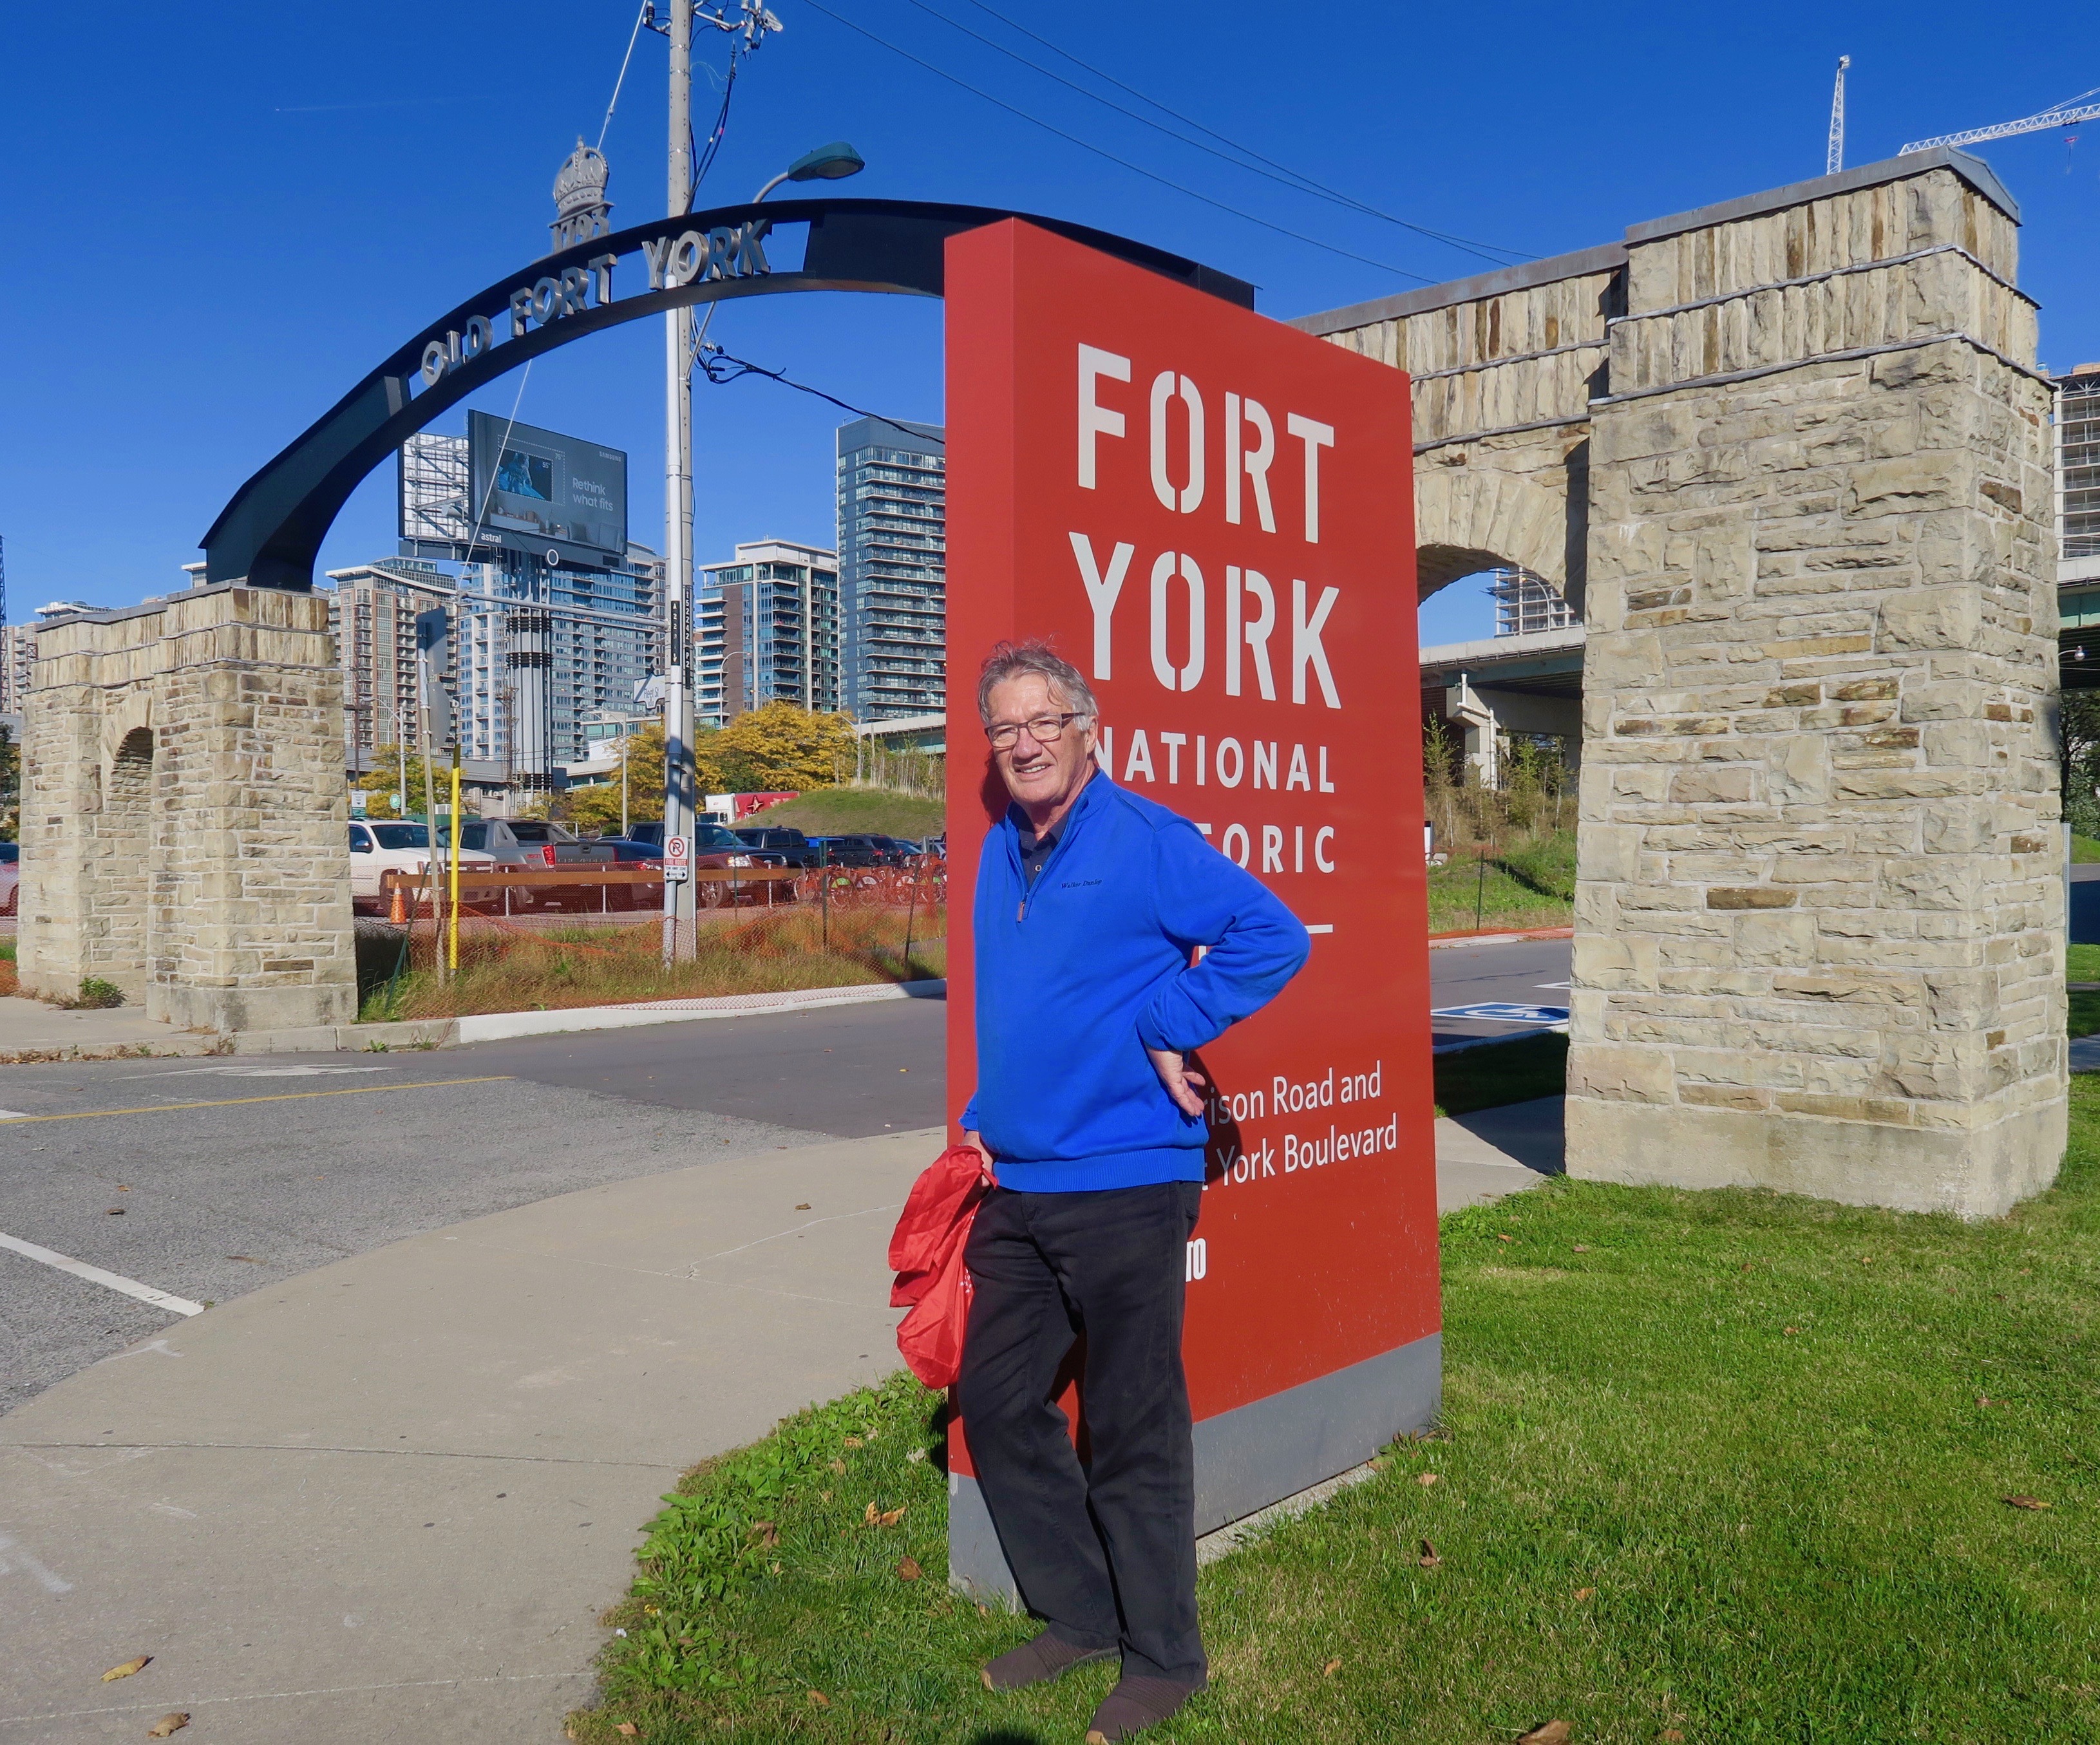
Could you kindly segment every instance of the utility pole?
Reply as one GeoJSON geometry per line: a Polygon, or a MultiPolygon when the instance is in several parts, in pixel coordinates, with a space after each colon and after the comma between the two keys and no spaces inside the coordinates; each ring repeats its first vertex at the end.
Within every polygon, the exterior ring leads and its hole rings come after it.
{"type": "MultiPolygon", "coordinates": [[[[692,515],[690,353],[692,318],[689,306],[666,314],[665,605],[668,636],[664,698],[665,756],[664,853],[668,860],[672,838],[691,835],[694,818],[691,703],[686,671],[690,644],[692,515]]],[[[690,94],[694,0],[670,0],[668,206],[669,216],[680,216],[690,210],[692,195],[690,94]]],[[[696,949],[692,884],[665,879],[662,954],[664,963],[692,957],[696,949]]]]}

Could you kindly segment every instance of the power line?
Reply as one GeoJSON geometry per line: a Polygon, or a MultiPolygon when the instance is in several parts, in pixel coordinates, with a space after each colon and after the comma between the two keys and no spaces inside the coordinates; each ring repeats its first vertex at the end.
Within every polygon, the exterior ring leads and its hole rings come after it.
{"type": "Polygon", "coordinates": [[[937,77],[1090,153],[1233,216],[1317,249],[1427,285],[1440,282],[1433,278],[1331,245],[1262,218],[1146,169],[1063,130],[933,64],[822,4],[820,0],[805,0],[814,10],[937,77]]]}
{"type": "Polygon", "coordinates": [[[711,383],[723,386],[747,376],[758,376],[823,400],[843,410],[889,425],[921,440],[943,440],[928,437],[924,430],[852,404],[826,391],[790,379],[781,371],[770,369],[728,354],[718,347],[708,347],[707,355],[699,359],[699,367],[711,383]]]}
{"type": "Polygon", "coordinates": [[[907,3],[1009,59],[1114,112],[1242,170],[1365,215],[1374,217],[1500,266],[1510,263],[1495,258],[1505,254],[1524,261],[1536,258],[1506,247],[1477,242],[1413,223],[1379,209],[1261,154],[1148,96],[1067,51],[978,0],[968,0],[980,10],[1088,73],[1242,154],[1237,158],[1089,90],[948,16],[922,0],[907,0],[907,3]]]}
{"type": "Polygon", "coordinates": [[[637,17],[597,142],[597,148],[602,151],[603,141],[615,110],[639,32],[648,15],[650,0],[642,0],[637,17]]]}

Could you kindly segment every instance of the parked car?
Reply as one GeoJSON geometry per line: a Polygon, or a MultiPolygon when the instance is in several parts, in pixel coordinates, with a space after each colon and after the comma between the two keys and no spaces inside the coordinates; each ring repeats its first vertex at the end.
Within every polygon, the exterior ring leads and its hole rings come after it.
{"type": "Polygon", "coordinates": [[[20,848],[17,843],[0,843],[0,914],[11,916],[16,914],[19,908],[20,848]]]}
{"type": "MultiPolygon", "coordinates": [[[[353,906],[377,907],[386,901],[382,877],[386,871],[421,874],[431,857],[429,828],[421,822],[352,820],[349,826],[349,845],[351,855],[351,893],[353,906]]],[[[461,870],[495,865],[492,856],[467,846],[463,846],[461,855],[461,870]]]]}
{"type": "Polygon", "coordinates": [[[907,865],[915,862],[927,852],[920,844],[890,836],[876,836],[874,839],[893,857],[893,864],[907,865]]]}
{"type": "Polygon", "coordinates": [[[749,848],[779,858],[780,864],[805,869],[815,867],[821,862],[819,852],[801,830],[777,827],[745,827],[736,830],[734,834],[749,848]]]}
{"type": "Polygon", "coordinates": [[[595,840],[593,846],[612,850],[616,863],[623,866],[660,865],[663,855],[660,845],[629,838],[601,838],[595,840]]]}
{"type": "Polygon", "coordinates": [[[533,819],[468,819],[461,828],[461,842],[465,849],[487,853],[497,864],[526,868],[612,862],[615,857],[600,842],[588,842],[562,823],[533,819]]]}
{"type": "MultiPolygon", "coordinates": [[[[537,819],[470,818],[464,822],[460,834],[463,851],[484,853],[496,866],[524,871],[567,866],[581,867],[615,864],[614,854],[598,843],[586,841],[565,825],[537,819]]],[[[597,907],[600,905],[595,891],[585,896],[584,888],[539,886],[513,888],[505,894],[506,909],[597,907]]],[[[440,841],[449,841],[448,832],[441,830],[440,841]]]]}
{"type": "Polygon", "coordinates": [[[810,837],[810,842],[822,851],[827,865],[849,867],[878,867],[889,864],[889,857],[873,837],[863,835],[842,835],[810,837]]]}
{"type": "MultiPolygon", "coordinates": [[[[661,906],[661,884],[630,884],[605,888],[598,897],[593,897],[589,887],[582,888],[585,909],[596,906],[613,910],[655,909],[661,906]]],[[[663,851],[658,845],[629,839],[603,837],[593,839],[592,848],[610,851],[614,866],[623,870],[643,870],[661,868],[663,851]]]]}

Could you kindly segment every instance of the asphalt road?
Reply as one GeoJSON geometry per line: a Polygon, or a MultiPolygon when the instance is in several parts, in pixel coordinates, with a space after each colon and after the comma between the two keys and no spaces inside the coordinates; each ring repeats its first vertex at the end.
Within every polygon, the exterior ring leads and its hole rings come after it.
{"type": "MultiPolygon", "coordinates": [[[[1431,951],[1432,1009],[1445,1009],[1489,1002],[1565,1007],[1570,1003],[1567,984],[1571,973],[1572,941],[1565,938],[1440,948],[1431,951]]],[[[1438,1017],[1432,1021],[1433,1040],[1439,1044],[1463,1038],[1512,1035],[1537,1027],[1533,1023],[1438,1017]]]]}
{"type": "MultiPolygon", "coordinates": [[[[0,1232],[193,1302],[223,1302],[294,1274],[426,1231],[600,1183],[817,1141],[936,1126],[944,1119],[943,1001],[925,1000],[660,1025],[422,1052],[101,1062],[0,1068],[0,1232]]],[[[171,1324],[171,1313],[0,1248],[0,1410],[171,1324]]],[[[1569,945],[1561,941],[1437,950],[1431,954],[1434,1005],[1498,999],[1564,1003],[1569,945]]],[[[1438,1022],[1437,1033],[1500,1033],[1511,1027],[1438,1022]]]]}
{"type": "MultiPolygon", "coordinates": [[[[924,1001],[683,1024],[378,1057],[344,1055],[66,1064],[0,1069],[0,1111],[50,1118],[0,1123],[0,1232],[194,1302],[225,1301],[282,1278],[413,1234],[577,1189],[771,1149],[941,1122],[942,1002],[924,1001]]],[[[0,1248],[0,1409],[165,1327],[175,1315],[0,1248]]]]}

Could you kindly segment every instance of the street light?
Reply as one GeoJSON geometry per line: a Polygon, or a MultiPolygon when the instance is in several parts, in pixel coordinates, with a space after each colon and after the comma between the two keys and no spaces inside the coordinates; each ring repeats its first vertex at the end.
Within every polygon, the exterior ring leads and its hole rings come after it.
{"type": "Polygon", "coordinates": [[[866,163],[853,146],[845,141],[835,141],[807,152],[764,185],[754,196],[753,204],[762,200],[783,181],[840,180],[861,172],[866,163]]]}

